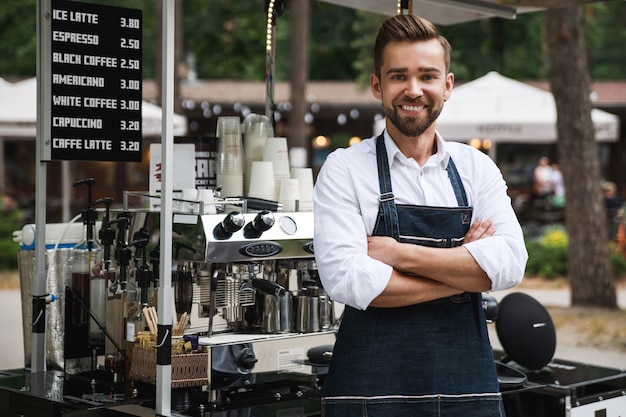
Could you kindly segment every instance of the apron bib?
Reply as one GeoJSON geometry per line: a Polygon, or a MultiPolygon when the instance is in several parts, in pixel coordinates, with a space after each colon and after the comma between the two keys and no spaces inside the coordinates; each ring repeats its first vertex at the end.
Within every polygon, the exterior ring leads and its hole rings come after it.
{"type": "MultiPolygon", "coordinates": [[[[493,355],[488,335],[480,293],[465,293],[455,296],[399,308],[368,308],[364,311],[346,306],[334,350],[330,369],[322,390],[322,415],[326,417],[364,416],[373,417],[424,416],[495,417],[504,415],[493,355]]],[[[458,207],[433,207],[396,204],[392,191],[387,155],[382,134],[377,139],[377,155],[380,189],[380,205],[374,235],[394,237],[397,241],[433,247],[451,248],[460,245],[470,226],[472,210],[468,205],[465,191],[453,161],[449,161],[447,168],[448,176],[457,199],[458,207]]]]}

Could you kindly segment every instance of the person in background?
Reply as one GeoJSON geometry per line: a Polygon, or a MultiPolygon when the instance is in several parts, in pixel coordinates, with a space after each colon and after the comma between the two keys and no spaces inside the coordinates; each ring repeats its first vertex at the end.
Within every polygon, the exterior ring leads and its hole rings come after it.
{"type": "Polygon", "coordinates": [[[554,163],[551,165],[552,171],[551,169],[549,180],[551,191],[551,205],[557,208],[561,208],[565,206],[565,189],[564,184],[563,177],[558,164],[554,163]]]}
{"type": "Polygon", "coordinates": [[[623,200],[617,191],[617,187],[615,183],[610,181],[604,181],[601,186],[603,195],[607,218],[607,231],[609,240],[615,240],[617,233],[620,220],[618,215],[623,204],[623,200]]]}
{"type": "Polygon", "coordinates": [[[451,416],[496,417],[504,414],[496,371],[482,304],[482,292],[515,287],[523,278],[527,257],[523,236],[500,170],[487,155],[465,144],[445,141],[436,130],[436,121],[453,89],[454,77],[450,70],[450,45],[433,24],[415,15],[400,15],[387,19],[379,29],[374,48],[375,73],[370,75],[371,92],[381,102],[386,118],[385,132],[345,149],[337,149],[328,156],[319,173],[314,190],[314,236],[316,261],[322,284],[333,300],[346,304],[328,374],[322,389],[322,414],[326,417],[451,416]]]}
{"type": "Polygon", "coordinates": [[[533,175],[533,201],[543,203],[547,197],[551,196],[553,189],[550,181],[553,169],[547,156],[542,156],[539,160],[537,165],[534,170],[533,175]]]}

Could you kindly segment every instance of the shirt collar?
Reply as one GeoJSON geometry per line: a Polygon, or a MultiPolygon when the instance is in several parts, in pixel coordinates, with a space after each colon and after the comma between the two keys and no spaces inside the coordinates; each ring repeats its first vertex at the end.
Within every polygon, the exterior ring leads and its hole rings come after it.
{"type": "MultiPolygon", "coordinates": [[[[445,141],[437,130],[435,133],[435,139],[437,143],[437,152],[429,159],[436,164],[440,164],[445,167],[450,159],[450,155],[445,141]]],[[[391,167],[397,155],[401,155],[404,157],[394,141],[385,128],[384,133],[384,137],[389,166],[391,167]]]]}

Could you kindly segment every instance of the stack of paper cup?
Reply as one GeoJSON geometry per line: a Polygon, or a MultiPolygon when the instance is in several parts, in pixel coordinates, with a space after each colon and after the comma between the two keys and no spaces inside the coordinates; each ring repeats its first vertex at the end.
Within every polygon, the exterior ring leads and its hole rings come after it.
{"type": "Polygon", "coordinates": [[[244,161],[239,117],[236,116],[228,117],[223,116],[218,118],[216,135],[219,139],[218,150],[216,164],[216,174],[217,186],[221,186],[221,197],[243,196],[243,183],[244,161]]]}
{"type": "Polygon", "coordinates": [[[263,160],[266,161],[272,162],[274,171],[275,187],[274,200],[279,200],[280,196],[281,182],[284,179],[290,179],[290,170],[287,140],[285,137],[268,137],[264,151],[263,160]]]}
{"type": "Polygon", "coordinates": [[[245,117],[242,123],[241,128],[243,139],[245,161],[244,180],[244,191],[250,190],[251,166],[253,161],[262,161],[267,137],[274,137],[274,131],[271,122],[267,116],[252,113],[245,117]]]}
{"type": "Polygon", "coordinates": [[[274,176],[273,163],[269,161],[253,161],[251,165],[250,180],[248,192],[247,196],[275,201],[275,180],[274,176]]]}
{"type": "Polygon", "coordinates": [[[299,181],[296,179],[287,178],[281,180],[281,186],[280,190],[279,201],[282,205],[283,211],[290,212],[295,211],[296,207],[296,201],[299,200],[299,181]]]}
{"type": "Polygon", "coordinates": [[[291,178],[297,180],[299,185],[299,211],[313,211],[313,179],[312,168],[291,168],[291,178]]]}

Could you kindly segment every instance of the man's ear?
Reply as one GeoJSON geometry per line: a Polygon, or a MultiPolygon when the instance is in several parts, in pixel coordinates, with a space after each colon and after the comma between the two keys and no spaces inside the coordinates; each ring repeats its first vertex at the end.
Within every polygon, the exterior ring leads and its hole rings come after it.
{"type": "Polygon", "coordinates": [[[370,74],[370,86],[373,94],[375,98],[380,99],[378,100],[382,99],[382,89],[380,79],[374,74],[370,74]]]}

